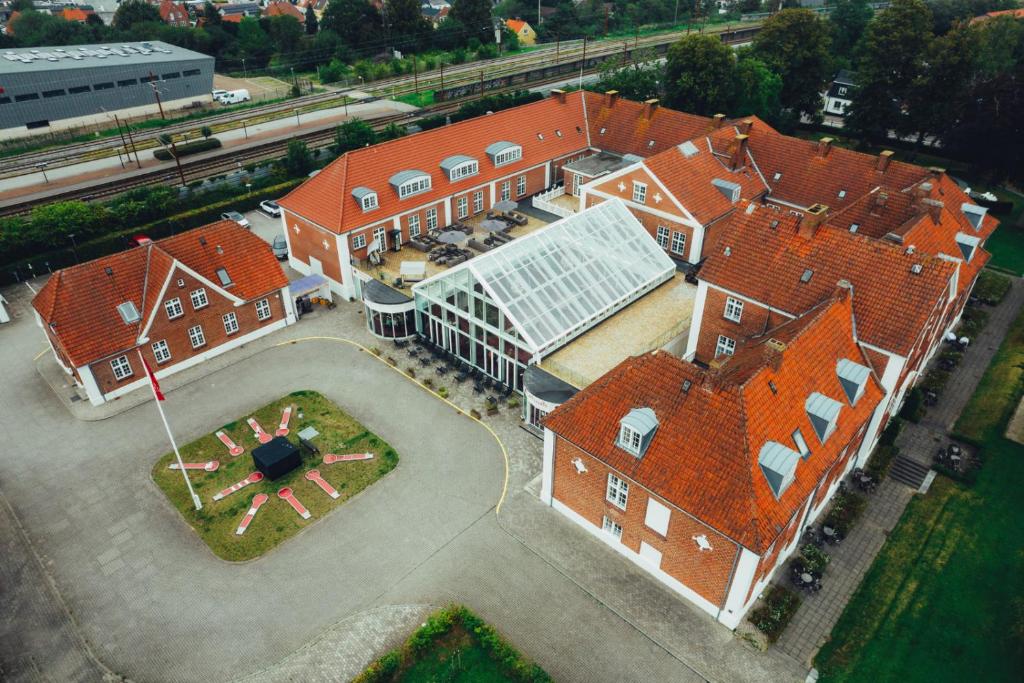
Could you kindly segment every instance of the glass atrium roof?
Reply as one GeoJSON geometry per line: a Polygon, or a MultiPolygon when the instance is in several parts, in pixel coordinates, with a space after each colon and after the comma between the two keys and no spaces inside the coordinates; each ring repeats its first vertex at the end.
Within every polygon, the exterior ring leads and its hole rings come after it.
{"type": "MultiPolygon", "coordinates": [[[[470,260],[432,278],[441,279],[456,277],[459,270],[468,270],[481,285],[535,353],[548,353],[672,277],[675,272],[675,265],[619,199],[602,203],[470,260]]],[[[417,285],[415,289],[429,287],[429,280],[417,285]]]]}

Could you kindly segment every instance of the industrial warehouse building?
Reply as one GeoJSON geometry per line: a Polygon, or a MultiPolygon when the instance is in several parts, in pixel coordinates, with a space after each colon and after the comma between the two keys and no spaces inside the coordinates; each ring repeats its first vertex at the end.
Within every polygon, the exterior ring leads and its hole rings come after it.
{"type": "Polygon", "coordinates": [[[158,113],[161,104],[165,112],[210,102],[214,67],[213,57],[157,41],[116,45],[93,45],[4,50],[0,62],[0,129],[5,137],[23,136],[109,121],[116,115],[127,118],[158,113]]]}

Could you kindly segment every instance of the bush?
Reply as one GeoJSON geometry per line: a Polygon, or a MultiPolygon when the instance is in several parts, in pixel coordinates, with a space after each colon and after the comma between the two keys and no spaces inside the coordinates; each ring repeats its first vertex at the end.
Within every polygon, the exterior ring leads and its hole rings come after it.
{"type": "Polygon", "coordinates": [[[823,523],[835,529],[844,538],[856,523],[863,512],[866,505],[865,498],[846,489],[840,489],[834,497],[829,511],[825,518],[823,523]]]}
{"type": "Polygon", "coordinates": [[[1001,302],[1011,287],[1011,278],[988,270],[983,270],[979,275],[974,287],[972,294],[985,304],[994,306],[1001,302]]]}
{"type": "Polygon", "coordinates": [[[923,390],[918,386],[914,386],[907,394],[902,408],[899,414],[900,418],[917,423],[923,418],[925,412],[924,397],[923,390]]]}
{"type": "Polygon", "coordinates": [[[882,444],[881,441],[871,456],[864,470],[876,481],[879,482],[887,476],[893,460],[899,452],[899,448],[892,444],[882,444]]]}
{"type": "Polygon", "coordinates": [[[882,445],[894,445],[899,434],[902,429],[903,423],[899,417],[895,416],[891,418],[889,423],[883,431],[878,442],[882,445]]]}
{"type": "Polygon", "coordinates": [[[927,371],[920,385],[925,392],[930,391],[936,394],[941,394],[949,380],[950,376],[950,372],[937,368],[927,371]]]}
{"type": "Polygon", "coordinates": [[[427,377],[423,379],[423,385],[429,388],[433,386],[433,381],[431,378],[427,377]]]}
{"type": "Polygon", "coordinates": [[[818,547],[809,543],[800,548],[800,554],[805,570],[811,572],[822,572],[831,560],[830,556],[818,547]]]}
{"type": "Polygon", "coordinates": [[[766,635],[769,642],[775,642],[792,618],[800,604],[800,598],[793,592],[781,586],[772,585],[763,599],[765,603],[752,612],[749,619],[757,629],[766,635]]]}
{"type": "Polygon", "coordinates": [[[448,390],[446,387],[442,386],[437,389],[437,392],[439,396],[443,398],[447,398],[449,394],[448,390]]]}
{"type": "Polygon", "coordinates": [[[973,306],[968,306],[964,310],[958,329],[958,336],[965,336],[973,340],[984,327],[988,320],[988,313],[980,308],[973,306]]]}
{"type": "MultiPolygon", "coordinates": [[[[178,145],[175,146],[176,151],[179,158],[193,154],[219,148],[223,145],[218,138],[210,138],[204,139],[178,145]]],[[[154,157],[164,161],[171,160],[174,156],[171,149],[158,149],[154,151],[154,157]]]]}
{"type": "Polygon", "coordinates": [[[519,407],[520,403],[519,399],[514,396],[508,399],[507,404],[509,408],[514,408],[519,407]]]}

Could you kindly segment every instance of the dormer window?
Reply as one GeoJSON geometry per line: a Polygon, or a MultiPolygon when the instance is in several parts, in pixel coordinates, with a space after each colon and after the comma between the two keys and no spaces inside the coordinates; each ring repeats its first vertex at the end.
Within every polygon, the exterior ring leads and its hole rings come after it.
{"type": "Polygon", "coordinates": [[[732,203],[739,201],[741,188],[739,184],[722,179],[716,178],[711,181],[714,187],[721,192],[724,197],[732,203]]]}
{"type": "Polygon", "coordinates": [[[800,459],[799,453],[777,442],[770,441],[765,443],[762,447],[758,457],[758,464],[775,498],[779,499],[795,479],[795,471],[800,459]]]}
{"type": "Polygon", "coordinates": [[[649,408],[632,409],[620,422],[620,430],[617,445],[638,458],[642,458],[658,427],[658,421],[653,411],[649,408]]]}
{"type": "Polygon", "coordinates": [[[967,219],[975,230],[979,230],[983,223],[983,221],[988,209],[977,205],[966,203],[961,204],[961,209],[967,219]]]}
{"type": "Polygon", "coordinates": [[[454,182],[472,176],[477,175],[479,171],[479,163],[475,158],[465,155],[452,155],[441,161],[440,165],[441,169],[445,172],[450,182],[454,182]]]}
{"type": "Polygon", "coordinates": [[[805,410],[819,440],[823,444],[834,431],[837,425],[838,418],[842,404],[822,394],[815,392],[810,395],[805,403],[805,410]]]}
{"type": "Polygon", "coordinates": [[[965,261],[970,262],[980,242],[980,238],[963,233],[958,232],[956,236],[956,241],[965,261]]]}
{"type": "Polygon", "coordinates": [[[389,183],[394,187],[400,199],[404,199],[430,190],[432,185],[430,176],[422,171],[418,170],[405,170],[394,175],[389,179],[389,183]]]}
{"type": "Polygon", "coordinates": [[[837,374],[841,385],[846,395],[851,406],[855,405],[864,392],[870,372],[868,368],[862,365],[846,359],[840,359],[837,364],[837,374]]]}
{"type": "Polygon", "coordinates": [[[373,190],[366,187],[356,187],[352,192],[353,197],[359,202],[361,208],[364,212],[371,211],[379,207],[378,194],[373,190]]]}
{"type": "Polygon", "coordinates": [[[499,141],[488,146],[485,151],[495,167],[503,166],[522,159],[522,149],[520,145],[507,141],[499,141]]]}

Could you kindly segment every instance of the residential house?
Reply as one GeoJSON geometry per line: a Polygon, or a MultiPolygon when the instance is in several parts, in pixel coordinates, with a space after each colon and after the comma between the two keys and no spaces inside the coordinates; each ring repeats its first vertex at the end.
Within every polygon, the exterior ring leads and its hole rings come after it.
{"type": "Polygon", "coordinates": [[[173,2],[173,0],[162,0],[159,5],[158,9],[161,17],[164,22],[172,26],[183,27],[189,27],[191,24],[191,17],[187,9],[184,5],[173,2]]]}
{"type": "Polygon", "coordinates": [[[853,93],[856,86],[856,73],[845,69],[839,71],[828,90],[824,96],[824,113],[826,117],[844,117],[853,100],[853,93]]]}
{"type": "Polygon", "coordinates": [[[139,354],[160,378],[191,367],[295,322],[295,315],[285,274],[267,243],[232,221],[222,221],[112,255],[55,272],[32,301],[37,321],[57,362],[95,406],[147,385],[139,354]]]}
{"type": "Polygon", "coordinates": [[[286,0],[271,0],[262,11],[262,17],[281,16],[289,16],[293,18],[305,27],[305,15],[303,11],[291,3],[286,0]]]}
{"type": "Polygon", "coordinates": [[[524,20],[518,19],[507,19],[505,22],[506,27],[511,31],[516,34],[520,44],[526,46],[532,46],[536,44],[537,35],[535,30],[531,27],[529,23],[524,20]]]}

